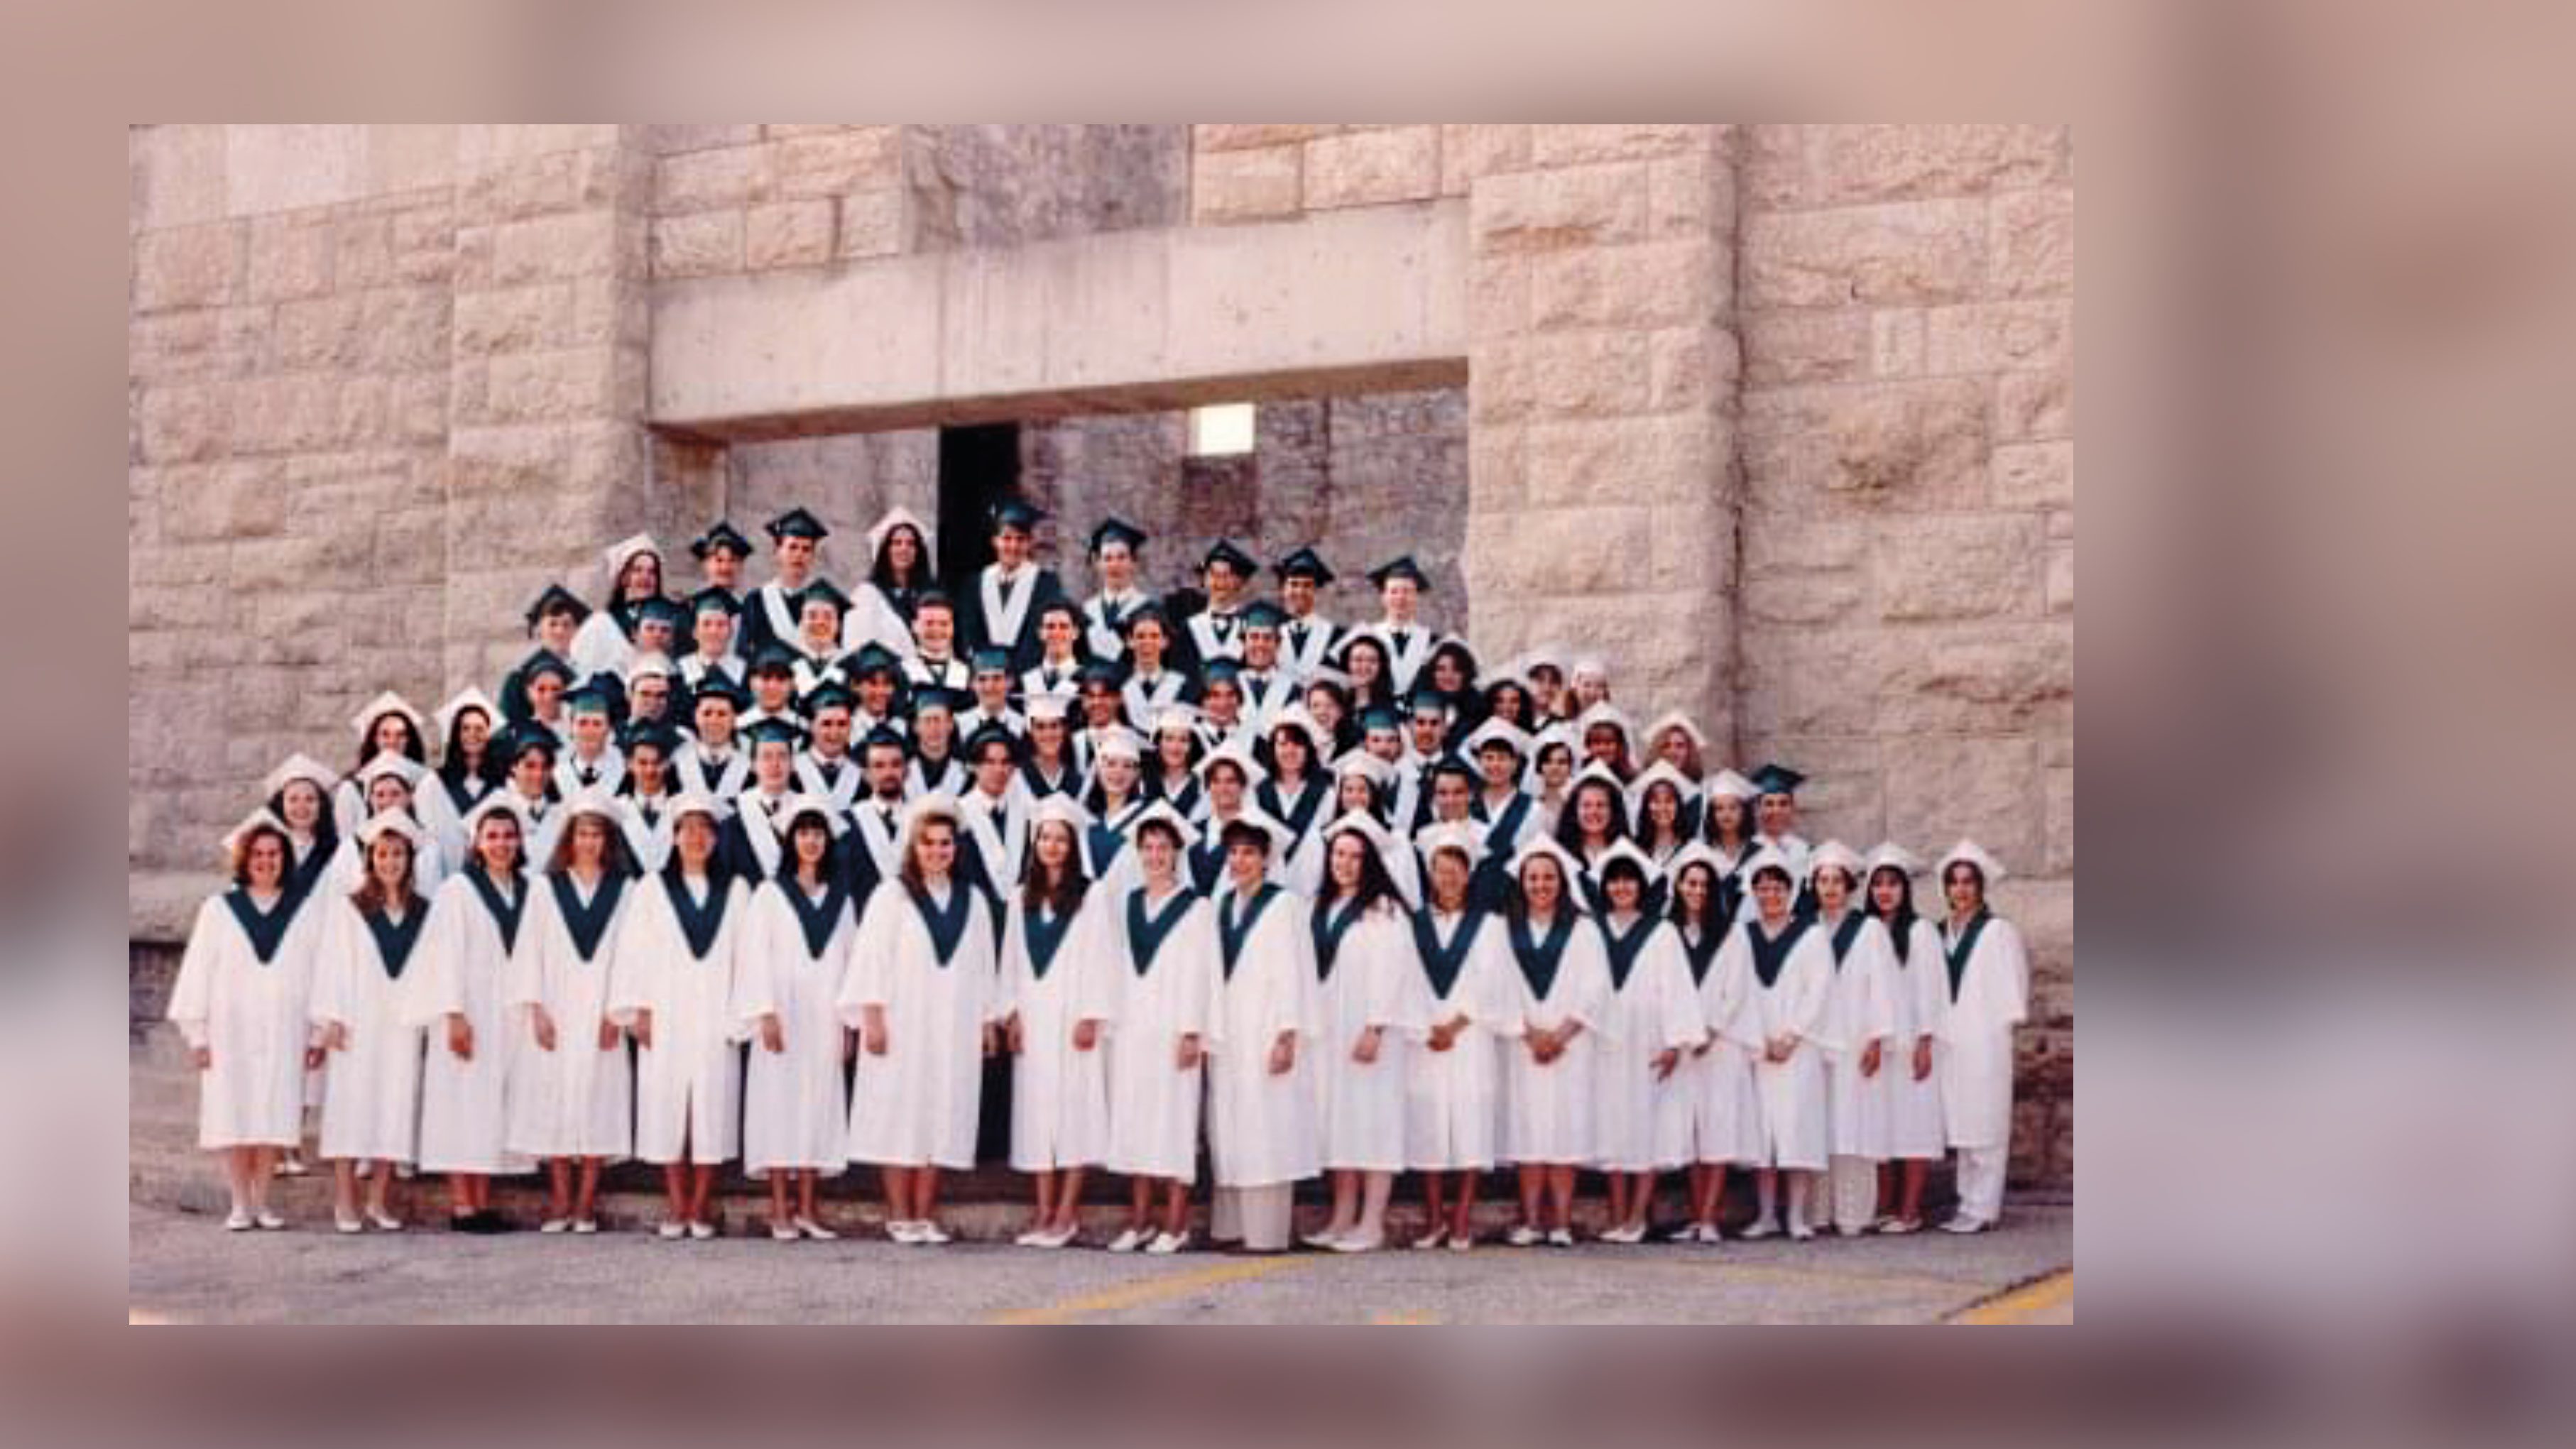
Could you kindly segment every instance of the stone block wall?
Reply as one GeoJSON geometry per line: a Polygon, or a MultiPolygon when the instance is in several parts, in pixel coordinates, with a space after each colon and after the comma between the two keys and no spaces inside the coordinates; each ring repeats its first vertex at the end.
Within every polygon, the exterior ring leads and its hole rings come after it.
{"type": "Polygon", "coordinates": [[[1780,757],[1815,775],[1809,831],[1863,845],[1890,836],[1924,852],[1973,834],[2017,872],[1998,893],[2034,947],[2033,1032],[2027,1035],[2017,1177],[2071,1179],[2074,796],[2073,145],[2063,127],[1986,126],[1754,126],[1745,141],[1739,278],[1744,356],[1740,726],[1748,759],[1780,757]]]}

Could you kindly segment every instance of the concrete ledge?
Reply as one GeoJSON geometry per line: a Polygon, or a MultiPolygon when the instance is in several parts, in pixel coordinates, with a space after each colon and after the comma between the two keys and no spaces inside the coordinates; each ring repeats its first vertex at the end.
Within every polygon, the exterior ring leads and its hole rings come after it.
{"type": "Polygon", "coordinates": [[[664,282],[654,288],[649,421],[666,432],[717,439],[756,438],[1070,412],[1161,409],[1268,395],[1455,385],[1465,378],[1468,261],[1465,203],[1452,201],[1318,213],[1280,224],[1120,231],[1002,250],[944,252],[804,270],[664,282]]]}

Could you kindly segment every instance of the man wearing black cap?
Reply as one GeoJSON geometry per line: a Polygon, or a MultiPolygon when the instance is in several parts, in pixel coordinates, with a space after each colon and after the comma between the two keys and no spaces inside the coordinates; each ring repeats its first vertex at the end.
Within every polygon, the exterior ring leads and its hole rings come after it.
{"type": "Polygon", "coordinates": [[[1236,682],[1241,694],[1241,714],[1245,726],[1265,737],[1271,720],[1297,700],[1299,685],[1281,665],[1281,632],[1288,619],[1283,610],[1266,600],[1255,600],[1241,612],[1242,661],[1236,682]]]}
{"type": "MultiPolygon", "coordinates": [[[[1749,777],[1758,792],[1755,803],[1755,846],[1776,849],[1790,864],[1797,887],[1796,912],[1811,917],[1815,909],[1812,887],[1808,882],[1810,845],[1797,831],[1797,805],[1795,793],[1807,777],[1779,763],[1765,763],[1749,777]]],[[[1751,920],[1754,905],[1748,891],[1742,918],[1751,920]]]]}
{"type": "Polygon", "coordinates": [[[742,594],[741,569],[753,551],[752,543],[727,521],[720,519],[689,545],[692,556],[699,562],[706,587],[723,589],[739,602],[742,594]]]}
{"type": "Polygon", "coordinates": [[[1082,605],[1086,647],[1094,659],[1113,660],[1122,657],[1125,648],[1124,633],[1126,617],[1149,599],[1136,583],[1140,551],[1148,537],[1143,531],[1113,516],[1099,524],[1090,537],[1090,551],[1101,589],[1082,605]]]}
{"type": "Polygon", "coordinates": [[[802,506],[788,509],[765,525],[775,550],[776,576],[753,590],[746,600],[740,649],[754,655],[763,644],[776,643],[793,648],[800,636],[800,597],[812,580],[820,545],[830,532],[821,521],[802,506]]]}
{"type": "Polygon", "coordinates": [[[1207,596],[1207,609],[1188,618],[1187,632],[1200,666],[1219,658],[1240,658],[1243,643],[1239,617],[1245,586],[1258,565],[1252,558],[1229,540],[1219,539],[1203,558],[1202,576],[1207,596]]]}
{"type": "Polygon", "coordinates": [[[803,702],[809,721],[810,739],[794,764],[797,789],[829,800],[835,809],[845,814],[856,801],[863,783],[859,762],[850,755],[854,697],[839,681],[827,682],[805,697],[803,702]]]}
{"type": "Polygon", "coordinates": [[[1327,666],[1332,651],[1341,634],[1336,625],[1316,612],[1320,590],[1334,582],[1335,574],[1312,548],[1300,548],[1273,566],[1281,582],[1280,602],[1285,615],[1281,628],[1281,667],[1301,685],[1327,666]]]}
{"type": "Polygon", "coordinates": [[[1379,590],[1386,617],[1365,630],[1382,642],[1388,654],[1391,683],[1398,696],[1411,693],[1416,679],[1441,637],[1418,619],[1419,598],[1428,585],[1427,576],[1408,554],[1369,572],[1367,576],[1379,590]]]}
{"type": "Polygon", "coordinates": [[[996,506],[992,514],[995,561],[979,572],[974,589],[959,601],[961,626],[968,654],[995,647],[1008,652],[1013,675],[1035,664],[1040,654],[1035,626],[1038,611],[1046,602],[1066,596],[1056,573],[1033,562],[1034,528],[1046,515],[1026,502],[1011,499],[996,506]]]}

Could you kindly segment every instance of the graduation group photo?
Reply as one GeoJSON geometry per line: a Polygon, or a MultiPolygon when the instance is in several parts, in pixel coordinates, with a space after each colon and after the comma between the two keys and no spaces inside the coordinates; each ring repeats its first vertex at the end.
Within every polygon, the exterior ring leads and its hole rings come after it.
{"type": "Polygon", "coordinates": [[[750,126],[298,127],[137,127],[133,812],[135,1303],[175,1317],[764,1317],[726,1284],[793,1281],[830,1315],[918,1319],[1941,1319],[2002,1304],[2072,1314],[2071,517],[2062,302],[2005,243],[2006,220],[2072,198],[2063,128],[1626,126],[750,126]],[[1974,268],[1809,285],[1845,255],[1809,232],[1898,203],[1974,214],[1974,268]],[[964,177],[954,216],[869,177],[964,177]],[[250,350],[161,352],[199,321],[250,350]],[[315,170],[325,140],[375,162],[315,170]],[[342,343],[297,341],[346,311],[342,343]]]}
{"type": "Polygon", "coordinates": [[[1078,589],[1030,553],[1037,512],[1009,501],[991,511],[993,563],[952,589],[930,575],[927,526],[900,509],[877,522],[849,589],[815,569],[828,530],[801,506],[764,521],[770,577],[746,586],[752,541],[724,519],[687,544],[687,591],[649,536],[609,545],[597,604],[553,584],[526,607],[530,653],[507,677],[424,708],[386,692],[351,720],[351,767],[291,756],[223,842],[232,883],[199,911],[168,1009],[202,1071],[201,1139],[226,1174],[230,1231],[281,1229],[270,1180],[311,1154],[334,1176],[337,1231],[595,1234],[602,1168],[633,1160],[661,1169],[661,1238],[713,1238],[717,1178],[736,1170],[768,1186],[757,1230],[785,1243],[864,1229],[908,1245],[942,1244],[941,1175],[973,1171],[988,1113],[1028,1191],[1023,1248],[1146,1252],[1574,1247],[1577,1188],[1606,1196],[1606,1244],[1984,1231],[1998,1222],[2026,964],[2017,931],[1986,900],[2005,867],[1971,839],[1936,850],[1804,838],[1793,764],[1717,762],[1688,714],[1633,715],[1602,660],[1553,646],[1492,663],[1421,617],[1425,573],[1406,556],[1367,569],[1383,615],[1337,624],[1313,610],[1335,569],[1311,547],[1265,563],[1220,540],[1170,595],[1140,587],[1148,531],[1114,517],[1091,526],[1078,589]],[[532,1223],[495,1208],[492,1182],[532,1173],[545,1187],[532,1223]],[[1955,1206],[1927,1219],[1928,1170],[1955,1158],[1955,1206]],[[1423,1211],[1400,1236],[1388,1214],[1399,1180],[1417,1186],[1423,1211]],[[1515,1207],[1498,1233],[1476,1211],[1489,1176],[1515,1207]],[[1752,1216],[1723,1220],[1728,1178],[1750,1180],[1752,1216]],[[1124,1196],[1124,1217],[1091,1231],[1081,1205],[1124,1196]],[[1297,1229],[1296,1189],[1312,1181],[1318,1210],[1297,1229]]]}

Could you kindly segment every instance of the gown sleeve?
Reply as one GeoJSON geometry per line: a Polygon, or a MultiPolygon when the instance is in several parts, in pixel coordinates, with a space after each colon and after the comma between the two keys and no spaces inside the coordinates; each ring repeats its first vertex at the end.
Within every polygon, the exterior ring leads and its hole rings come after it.
{"type": "Polygon", "coordinates": [[[781,988],[782,966],[805,956],[802,931],[784,891],[797,887],[785,882],[765,882],[751,891],[742,950],[738,952],[727,1011],[730,1038],[741,1042],[756,1038],[760,1017],[779,1012],[785,995],[781,988]]]}
{"type": "Polygon", "coordinates": [[[364,921],[353,902],[332,899],[320,923],[320,938],[307,1014],[309,1023],[318,1033],[332,1025],[351,1023],[355,971],[369,945],[364,921]]]}
{"type": "Polygon", "coordinates": [[[641,1014],[654,1008],[661,993],[661,955],[671,947],[673,933],[669,903],[655,898],[661,887],[649,880],[627,907],[628,917],[620,923],[610,961],[606,998],[606,1016],[618,1026],[632,1030],[641,1014]]]}
{"type": "Polygon", "coordinates": [[[1111,1023],[1118,1015],[1118,982],[1114,972],[1118,939],[1113,920],[1117,903],[1124,899],[1096,889],[1087,894],[1085,902],[1072,927],[1067,949],[1075,953],[1070,964],[1079,973],[1073,983],[1074,1019],[1111,1023]]]}
{"type": "Polygon", "coordinates": [[[206,1047],[214,994],[214,981],[223,947],[219,933],[229,928],[223,917],[226,910],[219,897],[210,897],[199,909],[183,953],[165,1015],[193,1050],[206,1047]]]}
{"type": "Polygon", "coordinates": [[[400,996],[404,1024],[424,1028],[438,1025],[447,1014],[464,1012],[463,978],[457,959],[463,948],[461,937],[470,910],[480,909],[466,898],[473,887],[460,876],[444,885],[433,902],[415,950],[414,964],[403,976],[400,996]]]}
{"type": "Polygon", "coordinates": [[[852,944],[851,958],[836,1005],[845,1024],[854,1028],[864,1026],[866,1006],[887,1004],[889,960],[900,947],[900,920],[896,913],[900,892],[880,890],[871,897],[852,944]]]}
{"type": "Polygon", "coordinates": [[[1833,967],[1830,944],[1818,930],[1811,930],[1794,946],[1789,963],[1782,968],[1792,984],[1782,1026],[1786,1032],[1799,1036],[1803,1042],[1829,1050],[1839,1050],[1843,1044],[1833,1009],[1833,967]]]}
{"type": "Polygon", "coordinates": [[[1367,1023],[1415,1039],[1428,1035],[1431,1006],[1412,940],[1408,919],[1399,911],[1373,907],[1374,918],[1358,928],[1367,932],[1372,1000],[1367,1011],[1367,1023]]]}
{"type": "Polygon", "coordinates": [[[1656,1047],[1690,1049],[1702,1043],[1708,1035],[1705,1020],[1690,974],[1677,929],[1667,924],[1657,926],[1648,948],[1657,998],[1656,1047]]]}

